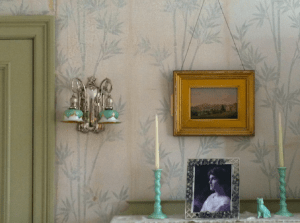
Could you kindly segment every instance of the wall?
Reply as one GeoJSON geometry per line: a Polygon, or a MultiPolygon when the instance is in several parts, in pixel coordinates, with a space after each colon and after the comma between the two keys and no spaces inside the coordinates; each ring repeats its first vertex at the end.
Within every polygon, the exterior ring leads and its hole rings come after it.
{"type": "Polygon", "coordinates": [[[126,200],[154,200],[153,182],[154,154],[154,119],[156,112],[159,116],[159,126],[161,157],[161,166],[163,170],[162,199],[185,199],[186,158],[240,157],[240,194],[242,199],[253,199],[258,196],[268,198],[278,198],[277,178],[277,140],[278,112],[283,114],[283,123],[285,158],[287,169],[287,194],[289,198],[300,198],[299,179],[298,145],[300,132],[299,105],[299,81],[300,1],[282,0],[249,1],[245,0],[220,0],[226,18],[245,68],[256,70],[256,133],[255,137],[173,137],[172,132],[173,125],[170,113],[170,96],[172,92],[172,71],[177,69],[208,70],[231,70],[243,69],[232,38],[217,1],[190,0],[51,0],[5,0],[0,2],[0,15],[24,15],[47,14],[56,16],[56,110],[57,114],[56,137],[56,222],[109,222],[112,217],[126,208],[126,200]],[[95,75],[98,85],[106,76],[112,80],[114,89],[112,95],[115,102],[115,109],[120,111],[121,125],[106,126],[106,132],[98,134],[83,134],[76,131],[76,125],[61,123],[63,111],[69,106],[69,99],[71,95],[70,82],[73,77],[83,78],[85,84],[87,77],[95,75]],[[200,10],[201,14],[195,27],[200,10]]]}

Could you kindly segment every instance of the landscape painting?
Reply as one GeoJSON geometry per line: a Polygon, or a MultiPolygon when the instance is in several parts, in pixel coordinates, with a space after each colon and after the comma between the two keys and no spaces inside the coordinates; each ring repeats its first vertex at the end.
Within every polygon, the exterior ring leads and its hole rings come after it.
{"type": "Polygon", "coordinates": [[[237,92],[237,88],[191,88],[191,119],[237,119],[238,115],[237,92]]]}

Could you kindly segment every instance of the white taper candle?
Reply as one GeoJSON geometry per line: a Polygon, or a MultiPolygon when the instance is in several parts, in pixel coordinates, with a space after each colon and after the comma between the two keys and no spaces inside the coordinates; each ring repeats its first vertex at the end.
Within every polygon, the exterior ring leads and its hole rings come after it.
{"type": "Polygon", "coordinates": [[[279,154],[279,165],[280,167],[284,167],[284,162],[283,147],[282,129],[281,120],[281,114],[279,111],[279,125],[278,138],[279,154]]]}
{"type": "Polygon", "coordinates": [[[155,149],[155,168],[158,169],[159,169],[159,147],[158,132],[158,118],[157,113],[155,118],[156,128],[156,134],[155,149]]]}

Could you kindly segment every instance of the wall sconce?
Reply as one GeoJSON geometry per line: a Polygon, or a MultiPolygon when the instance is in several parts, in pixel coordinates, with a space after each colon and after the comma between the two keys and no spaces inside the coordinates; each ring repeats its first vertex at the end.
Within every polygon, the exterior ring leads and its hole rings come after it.
{"type": "Polygon", "coordinates": [[[118,119],[119,115],[117,111],[113,110],[113,101],[110,94],[112,90],[112,84],[110,79],[106,78],[102,81],[99,88],[95,85],[96,77],[89,77],[87,85],[85,86],[80,79],[76,78],[72,79],[72,88],[73,94],[70,100],[70,105],[69,109],[64,112],[64,117],[63,122],[72,123],[78,123],[77,130],[82,132],[87,133],[91,131],[98,133],[104,130],[105,128],[104,124],[112,124],[121,123],[118,119]]]}

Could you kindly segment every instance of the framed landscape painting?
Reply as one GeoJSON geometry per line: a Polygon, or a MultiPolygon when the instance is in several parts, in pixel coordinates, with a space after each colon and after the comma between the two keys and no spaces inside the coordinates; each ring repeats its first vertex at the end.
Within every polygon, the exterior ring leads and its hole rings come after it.
{"type": "Polygon", "coordinates": [[[254,71],[243,71],[236,70],[232,71],[174,71],[173,75],[174,77],[174,135],[180,136],[193,135],[254,135],[254,102],[255,82],[254,71]]]}
{"type": "Polygon", "coordinates": [[[185,219],[212,218],[238,218],[239,214],[240,201],[239,198],[239,158],[226,158],[222,159],[214,158],[212,159],[189,159],[187,165],[187,181],[186,192],[185,215],[185,219]]]}

